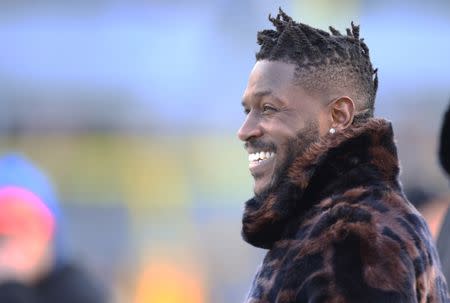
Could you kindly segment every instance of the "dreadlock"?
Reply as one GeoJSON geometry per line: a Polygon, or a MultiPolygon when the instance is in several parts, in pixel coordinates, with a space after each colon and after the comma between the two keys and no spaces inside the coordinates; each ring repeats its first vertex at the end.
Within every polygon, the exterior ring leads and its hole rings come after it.
{"type": "Polygon", "coordinates": [[[346,93],[355,100],[359,114],[357,118],[362,119],[373,116],[374,104],[378,84],[377,69],[374,70],[370,61],[368,47],[360,37],[360,28],[351,23],[351,29],[347,29],[347,34],[343,35],[333,27],[329,27],[331,34],[325,31],[311,27],[305,24],[295,22],[292,18],[280,9],[278,15],[274,18],[269,15],[269,19],[277,30],[264,30],[257,33],[257,42],[261,46],[255,57],[257,61],[262,60],[281,61],[297,65],[296,74],[302,85],[307,89],[312,89],[318,91],[331,91],[336,90],[346,93]]]}

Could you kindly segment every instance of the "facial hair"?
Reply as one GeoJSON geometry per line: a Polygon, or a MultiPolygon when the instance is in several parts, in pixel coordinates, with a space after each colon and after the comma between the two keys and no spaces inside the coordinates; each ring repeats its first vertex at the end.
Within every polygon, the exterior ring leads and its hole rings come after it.
{"type": "Polygon", "coordinates": [[[319,140],[319,129],[317,121],[313,119],[306,123],[306,126],[297,132],[296,136],[288,140],[286,144],[286,153],[284,158],[281,163],[277,164],[275,168],[272,176],[271,181],[267,187],[259,194],[255,194],[255,198],[259,200],[264,200],[270,193],[274,192],[287,177],[288,170],[291,166],[296,158],[300,157],[311,145],[319,140]]]}

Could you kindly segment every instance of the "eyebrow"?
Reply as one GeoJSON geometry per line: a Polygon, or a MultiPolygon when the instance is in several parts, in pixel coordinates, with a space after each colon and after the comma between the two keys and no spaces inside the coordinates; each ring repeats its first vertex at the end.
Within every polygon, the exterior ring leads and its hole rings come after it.
{"type": "MultiPolygon", "coordinates": [[[[253,94],[252,95],[251,97],[254,98],[260,98],[271,95],[271,96],[275,98],[276,100],[281,101],[278,97],[275,96],[271,90],[263,90],[265,91],[260,91],[253,94]]],[[[243,107],[244,106],[245,108],[245,99],[243,99],[241,103],[243,107]]]]}

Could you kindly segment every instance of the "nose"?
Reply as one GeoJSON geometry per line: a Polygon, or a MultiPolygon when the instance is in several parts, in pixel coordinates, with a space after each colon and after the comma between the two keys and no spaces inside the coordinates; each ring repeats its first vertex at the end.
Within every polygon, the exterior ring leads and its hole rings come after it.
{"type": "Polygon", "coordinates": [[[249,139],[257,138],[261,136],[262,136],[262,130],[261,126],[255,117],[254,117],[250,114],[248,114],[244,122],[240,128],[237,133],[239,139],[245,142],[251,140],[249,139]]]}

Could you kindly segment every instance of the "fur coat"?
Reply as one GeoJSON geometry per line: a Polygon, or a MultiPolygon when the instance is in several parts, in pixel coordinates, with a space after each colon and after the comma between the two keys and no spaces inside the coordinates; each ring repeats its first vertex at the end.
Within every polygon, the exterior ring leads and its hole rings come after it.
{"type": "Polygon", "coordinates": [[[447,285],[441,271],[439,258],[426,223],[416,209],[406,200],[398,180],[399,166],[391,123],[381,119],[371,119],[352,126],[343,131],[327,135],[295,160],[285,173],[281,183],[265,196],[255,197],[246,202],[243,218],[242,235],[249,244],[269,250],[257,272],[247,298],[246,303],[304,303],[334,302],[339,303],[362,302],[414,302],[423,303],[446,302],[448,297],[447,285]]]}

